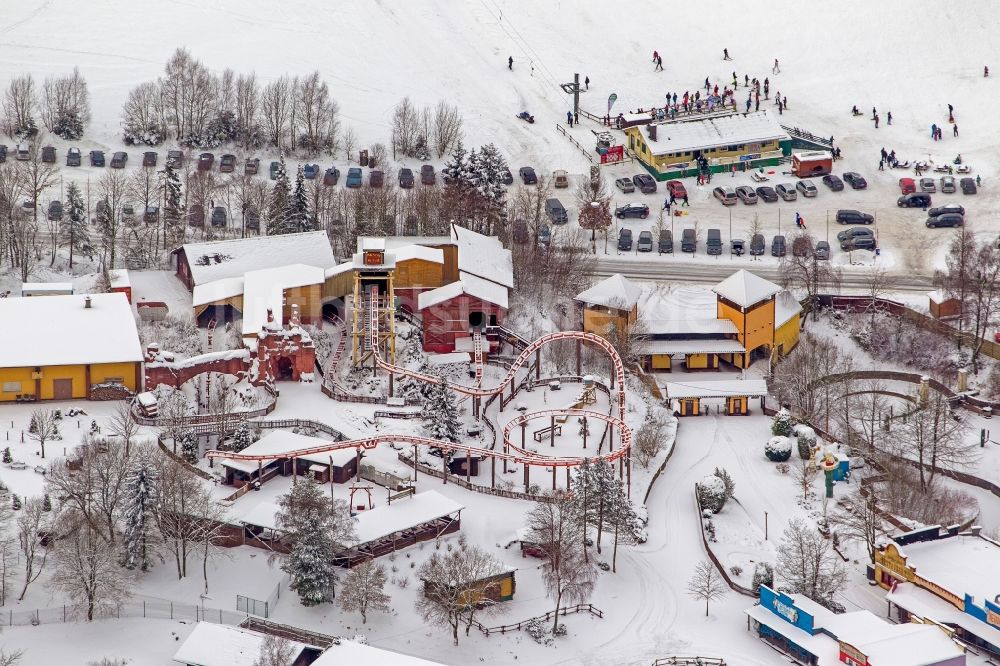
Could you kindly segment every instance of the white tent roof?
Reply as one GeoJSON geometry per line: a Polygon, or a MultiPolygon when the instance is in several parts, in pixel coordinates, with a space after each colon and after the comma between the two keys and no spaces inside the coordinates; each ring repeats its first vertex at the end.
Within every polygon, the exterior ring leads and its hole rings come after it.
{"type": "Polygon", "coordinates": [[[483,235],[453,224],[452,229],[452,237],[458,247],[458,266],[460,270],[510,288],[514,286],[513,278],[512,255],[497,238],[483,235]]]}
{"type": "Polygon", "coordinates": [[[668,399],[683,398],[744,397],[755,397],[767,395],[767,386],[764,380],[755,379],[751,380],[688,381],[682,382],[667,382],[665,388],[668,399]]]}
{"type": "Polygon", "coordinates": [[[183,248],[189,264],[193,281],[196,285],[224,278],[238,277],[249,271],[299,263],[324,269],[333,267],[336,263],[327,235],[322,231],[301,233],[270,236],[255,236],[244,238],[185,244],[183,248]]]}
{"type": "Polygon", "coordinates": [[[765,300],[781,291],[781,287],[741,268],[711,289],[715,293],[729,301],[743,307],[748,307],[765,300]]]}
{"type": "Polygon", "coordinates": [[[95,364],[142,361],[143,355],[134,315],[124,293],[107,293],[0,299],[0,363],[0,367],[14,367],[95,364]],[[91,298],[91,308],[85,308],[85,298],[91,298]]]}
{"type": "MultiPolygon", "coordinates": [[[[190,664],[196,666],[248,666],[259,656],[261,645],[264,640],[264,635],[247,629],[205,622],[199,622],[174,655],[173,661],[183,664],[190,664]]],[[[290,641],[293,653],[297,657],[307,645],[294,641],[290,641]]]]}
{"type": "Polygon", "coordinates": [[[441,666],[441,662],[434,662],[351,641],[341,640],[339,644],[332,645],[314,662],[312,666],[346,666],[350,665],[367,666],[441,666]]]}
{"type": "Polygon", "coordinates": [[[372,510],[359,513],[356,519],[356,531],[359,544],[369,543],[403,530],[461,511],[464,506],[435,491],[427,491],[388,505],[379,506],[372,510]]]}
{"type": "Polygon", "coordinates": [[[575,299],[586,304],[620,309],[631,310],[637,303],[642,293],[642,287],[620,274],[614,274],[577,295],[575,299]]]}
{"type": "Polygon", "coordinates": [[[643,134],[652,155],[676,154],[683,152],[722,146],[790,139],[789,135],[766,110],[744,114],[735,114],[710,118],[704,120],[676,123],[657,123],[657,141],[651,141],[643,134]]]}

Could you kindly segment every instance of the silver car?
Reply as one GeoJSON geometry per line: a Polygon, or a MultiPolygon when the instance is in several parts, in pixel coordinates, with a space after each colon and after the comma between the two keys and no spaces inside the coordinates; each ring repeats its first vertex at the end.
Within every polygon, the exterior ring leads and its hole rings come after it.
{"type": "Polygon", "coordinates": [[[943,193],[956,193],[956,185],[955,178],[951,175],[940,177],[940,191],[943,193]]]}
{"type": "Polygon", "coordinates": [[[793,201],[797,200],[797,191],[794,185],[790,183],[781,183],[776,186],[775,190],[780,197],[785,201],[793,201]]]}
{"type": "Polygon", "coordinates": [[[616,186],[622,193],[633,193],[635,189],[634,184],[630,178],[620,178],[615,181],[616,186]]]}
{"type": "Polygon", "coordinates": [[[810,198],[818,196],[818,191],[814,184],[807,180],[801,180],[796,183],[796,189],[803,194],[804,197],[810,198]]]}
{"type": "Polygon", "coordinates": [[[936,184],[934,179],[930,177],[926,177],[919,180],[919,191],[926,193],[935,193],[937,190],[936,184]]]}

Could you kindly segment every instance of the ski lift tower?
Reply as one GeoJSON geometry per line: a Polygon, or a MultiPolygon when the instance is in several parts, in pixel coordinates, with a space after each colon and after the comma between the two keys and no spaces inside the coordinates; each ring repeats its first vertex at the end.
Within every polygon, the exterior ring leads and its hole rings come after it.
{"type": "Polygon", "coordinates": [[[585,91],[580,89],[580,78],[578,73],[574,73],[574,82],[560,84],[561,88],[568,94],[573,95],[573,107],[574,117],[578,117],[579,113],[579,101],[580,93],[585,91]]]}
{"type": "Polygon", "coordinates": [[[396,302],[394,290],[395,257],[385,252],[385,238],[364,237],[361,243],[361,251],[353,256],[354,283],[352,317],[352,365],[359,368],[370,359],[375,370],[375,359],[369,341],[370,309],[373,299],[375,304],[375,314],[378,324],[378,343],[381,356],[391,364],[395,364],[395,316],[396,302]]]}

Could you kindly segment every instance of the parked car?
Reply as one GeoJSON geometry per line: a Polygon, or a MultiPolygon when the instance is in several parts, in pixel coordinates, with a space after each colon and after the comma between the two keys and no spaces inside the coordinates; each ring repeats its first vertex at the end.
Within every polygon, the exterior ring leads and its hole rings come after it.
{"type": "Polygon", "coordinates": [[[75,147],[70,147],[67,152],[66,163],[67,166],[73,166],[77,167],[81,166],[82,158],[82,154],[79,148],[75,147]]]}
{"type": "Polygon", "coordinates": [[[815,259],[820,260],[829,260],[831,250],[830,245],[827,241],[823,240],[818,242],[817,243],[814,252],[815,259]]]}
{"type": "Polygon", "coordinates": [[[860,236],[841,242],[841,249],[845,251],[864,250],[874,251],[876,246],[874,236],[860,236]]]}
{"type": "Polygon", "coordinates": [[[619,232],[617,247],[619,251],[629,251],[632,249],[633,237],[631,229],[626,228],[622,228],[619,232]]]}
{"type": "Polygon", "coordinates": [[[545,203],[545,213],[554,224],[559,225],[566,224],[568,221],[568,215],[567,211],[561,202],[555,198],[548,198],[545,203]]]}
{"type": "Polygon", "coordinates": [[[977,185],[975,179],[971,178],[962,178],[960,181],[960,186],[963,194],[968,195],[973,195],[977,193],[977,185]]]}
{"type": "Polygon", "coordinates": [[[180,150],[168,150],[167,155],[166,164],[172,168],[176,169],[183,166],[184,158],[184,153],[180,150]]]}
{"type": "Polygon", "coordinates": [[[547,245],[551,242],[551,230],[549,226],[544,224],[539,227],[538,234],[538,241],[540,244],[547,245]]]}
{"type": "MultiPolygon", "coordinates": [[[[430,164],[423,164],[420,171],[421,183],[424,185],[436,185],[436,176],[434,166],[430,164]]],[[[507,173],[510,173],[508,168],[507,173]]]]}
{"type": "Polygon", "coordinates": [[[325,170],[323,180],[323,185],[330,186],[336,185],[339,181],[340,173],[339,169],[335,167],[330,167],[325,170]]]}
{"type": "Polygon", "coordinates": [[[281,169],[281,163],[278,161],[272,161],[269,166],[269,176],[270,180],[276,180],[281,169]]]}
{"type": "Polygon", "coordinates": [[[707,230],[706,246],[707,254],[712,255],[721,255],[722,249],[721,233],[719,229],[713,228],[707,230]]]}
{"type": "Polygon", "coordinates": [[[530,237],[528,226],[525,220],[515,220],[512,226],[512,238],[515,244],[523,244],[527,243],[530,237]]]}
{"type": "Polygon", "coordinates": [[[260,161],[259,158],[252,157],[245,160],[244,171],[245,175],[254,175],[258,174],[260,161]]]}
{"type": "Polygon", "coordinates": [[[204,152],[199,155],[197,166],[197,171],[210,171],[214,163],[215,157],[213,153],[208,152],[204,152]]]}
{"type": "Polygon", "coordinates": [[[946,213],[935,216],[927,217],[925,224],[927,228],[946,227],[956,227],[963,226],[964,222],[964,218],[961,214],[953,213],[946,213]]]}
{"type": "Polygon", "coordinates": [[[796,183],[796,189],[805,197],[810,198],[818,196],[818,190],[812,182],[807,180],[801,180],[796,183]]]}
{"type": "Polygon", "coordinates": [[[741,256],[745,253],[746,249],[746,242],[742,239],[731,239],[731,254],[737,256],[741,256]]]}
{"type": "Polygon", "coordinates": [[[691,228],[685,228],[682,232],[682,252],[688,252],[692,253],[696,252],[697,238],[695,229],[691,228]]]}
{"type": "Polygon", "coordinates": [[[358,188],[362,186],[363,176],[362,168],[354,167],[348,169],[345,184],[347,188],[358,188]]]}
{"type": "Polygon", "coordinates": [[[555,188],[567,188],[569,184],[567,172],[564,170],[557,170],[553,172],[553,184],[555,188]]]}
{"type": "Polygon", "coordinates": [[[659,232],[658,247],[658,253],[673,253],[673,246],[674,246],[671,229],[664,229],[659,232]]]}
{"type": "Polygon", "coordinates": [[[307,180],[314,180],[319,174],[320,169],[319,164],[307,164],[303,165],[303,177],[307,180]]]}
{"type": "Polygon", "coordinates": [[[649,213],[649,209],[648,205],[640,203],[631,203],[615,208],[615,215],[618,219],[633,218],[639,218],[644,219],[648,217],[649,213]]]}
{"type": "MultiPolygon", "coordinates": [[[[509,168],[506,165],[503,169],[501,176],[501,180],[504,185],[509,185],[513,184],[513,176],[509,168]]],[[[429,164],[424,166],[430,166],[429,164]]],[[[432,181],[430,184],[434,184],[432,181]]]]}
{"type": "Polygon", "coordinates": [[[669,193],[676,199],[680,200],[687,196],[686,188],[681,181],[675,180],[670,180],[665,183],[669,193]]]}
{"type": "Polygon", "coordinates": [[[844,184],[840,177],[832,173],[822,176],[822,182],[832,190],[836,192],[844,190],[844,184]]]}
{"type": "Polygon", "coordinates": [[[863,189],[867,189],[867,182],[865,178],[856,172],[845,172],[843,175],[843,180],[855,190],[863,189]]]}
{"type": "Polygon", "coordinates": [[[30,147],[28,143],[19,143],[16,147],[16,151],[15,156],[17,160],[22,161],[27,161],[30,157],[30,147]]]}
{"type": "Polygon", "coordinates": [[[901,194],[901,195],[905,195],[916,191],[916,182],[913,178],[905,177],[904,178],[900,178],[898,182],[901,194]]]}
{"type": "Polygon", "coordinates": [[[713,189],[713,196],[725,206],[735,205],[737,202],[737,197],[736,192],[733,188],[725,186],[718,186],[713,189]]]}
{"type": "Polygon", "coordinates": [[[635,191],[635,186],[630,178],[620,178],[615,180],[615,185],[621,192],[626,193],[631,193],[635,191]]]}
{"type": "Polygon", "coordinates": [[[236,160],[236,156],[232,154],[223,154],[220,159],[220,173],[230,173],[235,170],[236,160]]]}
{"type": "Polygon", "coordinates": [[[755,189],[758,199],[768,203],[776,202],[778,199],[778,195],[774,188],[770,186],[760,186],[755,189]]]}
{"type": "Polygon", "coordinates": [[[761,233],[757,233],[752,236],[750,244],[750,248],[749,252],[751,256],[760,256],[764,254],[766,246],[765,238],[761,233]]]}
{"type": "Polygon", "coordinates": [[[638,174],[632,177],[634,186],[644,194],[651,194],[657,192],[657,182],[648,174],[638,174]]]}
{"type": "Polygon", "coordinates": [[[843,241],[863,236],[873,237],[874,235],[872,231],[866,228],[855,227],[841,231],[837,235],[837,240],[842,242],[843,241]]]}
{"type": "Polygon", "coordinates": [[[91,150],[90,153],[90,163],[91,167],[105,167],[105,156],[103,151],[97,150],[91,150]]]}
{"type": "Polygon", "coordinates": [[[937,191],[936,184],[935,180],[930,177],[920,178],[919,183],[920,191],[927,193],[934,193],[937,191]]]}
{"type": "Polygon", "coordinates": [[[111,160],[110,167],[114,169],[121,169],[125,168],[128,160],[128,156],[126,152],[121,151],[114,152],[111,160]]]}
{"type": "Polygon", "coordinates": [[[740,186],[736,188],[736,193],[739,199],[746,205],[752,205],[758,202],[757,194],[753,188],[749,186],[740,186]]]}
{"type": "Polygon", "coordinates": [[[909,208],[928,208],[931,204],[931,195],[927,193],[911,192],[911,193],[901,196],[897,200],[897,206],[909,208]]]}
{"type": "Polygon", "coordinates": [[[126,222],[131,223],[135,221],[135,209],[133,205],[127,203],[122,205],[122,217],[126,222]]]}
{"type": "Polygon", "coordinates": [[[25,198],[22,202],[22,208],[27,211],[34,211],[36,207],[35,201],[30,198],[25,198]]]}
{"type": "Polygon", "coordinates": [[[408,189],[413,187],[415,182],[412,170],[408,168],[401,168],[398,174],[398,183],[400,188],[408,189]]]}
{"type": "Polygon", "coordinates": [[[776,186],[775,189],[778,195],[785,201],[795,201],[797,198],[797,191],[792,183],[781,183],[776,186]]]}
{"type": "Polygon", "coordinates": [[[792,249],[792,255],[798,257],[810,257],[813,252],[813,246],[812,239],[807,235],[801,235],[793,238],[792,249]]]}
{"type": "Polygon", "coordinates": [[[51,221],[58,221],[62,220],[63,214],[63,209],[61,201],[57,200],[50,201],[48,208],[48,219],[51,221]]]}
{"type": "Polygon", "coordinates": [[[874,222],[874,217],[870,214],[851,209],[839,209],[836,214],[836,221],[840,224],[862,224],[869,225],[874,222]]]}
{"type": "Polygon", "coordinates": [[[244,222],[245,228],[250,230],[259,231],[260,227],[260,217],[258,211],[254,208],[251,207],[246,210],[244,214],[244,222]]]}
{"type": "Polygon", "coordinates": [[[777,257],[782,257],[786,255],[786,240],[784,235],[774,235],[771,246],[771,255],[777,257]]]}
{"type": "Polygon", "coordinates": [[[46,146],[42,148],[41,157],[43,163],[55,164],[57,158],[56,151],[55,147],[51,146],[46,146]]]}
{"type": "Polygon", "coordinates": [[[154,151],[147,151],[143,153],[143,158],[142,167],[154,167],[157,165],[158,157],[158,153],[154,151]]]}
{"type": "Polygon", "coordinates": [[[371,170],[369,177],[369,186],[381,188],[384,184],[384,172],[380,170],[371,170]]]}
{"type": "Polygon", "coordinates": [[[651,231],[645,230],[640,232],[637,243],[637,252],[651,252],[653,248],[653,239],[651,231]]]}
{"type": "Polygon", "coordinates": [[[957,188],[956,187],[956,182],[953,176],[947,175],[949,176],[942,176],[940,179],[940,191],[943,193],[955,193],[957,188]]]}
{"type": "Polygon", "coordinates": [[[945,204],[947,205],[932,208],[927,211],[928,216],[933,217],[945,214],[956,214],[964,216],[965,212],[964,206],[957,204],[945,204]]]}
{"type": "Polygon", "coordinates": [[[519,169],[519,175],[522,180],[523,184],[528,185],[537,184],[537,175],[532,167],[525,166],[519,169]]]}
{"type": "Polygon", "coordinates": [[[143,222],[147,224],[156,224],[159,219],[159,207],[156,205],[150,205],[145,208],[143,215],[143,222]]]}
{"type": "Polygon", "coordinates": [[[213,208],[211,215],[211,225],[214,227],[225,227],[227,220],[227,213],[225,208],[221,206],[217,206],[213,208]]]}

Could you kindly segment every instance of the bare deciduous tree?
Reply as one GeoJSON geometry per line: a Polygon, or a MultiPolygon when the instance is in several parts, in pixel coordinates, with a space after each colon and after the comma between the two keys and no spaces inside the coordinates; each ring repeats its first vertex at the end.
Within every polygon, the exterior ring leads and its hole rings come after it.
{"type": "Polygon", "coordinates": [[[880,512],[878,496],[874,489],[870,489],[866,494],[856,493],[849,496],[848,508],[830,513],[830,523],[835,526],[837,533],[848,539],[864,544],[871,563],[875,563],[875,554],[879,540],[887,534],[880,512]]]}
{"type": "Polygon", "coordinates": [[[416,609],[427,622],[450,627],[454,644],[459,644],[458,628],[465,622],[467,636],[473,620],[473,613],[497,610],[497,604],[491,599],[500,583],[491,579],[503,572],[502,564],[477,546],[469,546],[444,553],[436,552],[418,569],[417,575],[423,582],[423,591],[416,601],[416,609]]]}
{"type": "Polygon", "coordinates": [[[295,98],[296,116],[301,126],[301,131],[298,135],[296,145],[312,156],[321,152],[331,152],[333,148],[333,135],[339,133],[339,122],[338,117],[339,107],[336,101],[330,97],[328,85],[321,80],[318,70],[314,72],[299,82],[295,98]]]}
{"type": "Polygon", "coordinates": [[[43,123],[48,131],[68,140],[80,138],[83,129],[90,119],[89,95],[86,80],[81,76],[78,68],[74,68],[73,72],[69,75],[46,78],[43,87],[41,110],[43,123]]]}
{"type": "Polygon", "coordinates": [[[59,433],[58,428],[58,421],[55,410],[37,409],[31,413],[31,427],[29,429],[29,437],[39,443],[41,451],[41,458],[45,459],[45,446],[46,442],[55,439],[59,433]]]}
{"type": "Polygon", "coordinates": [[[710,561],[704,560],[698,563],[692,576],[687,585],[688,594],[694,599],[705,602],[705,617],[709,615],[709,603],[727,596],[728,588],[721,575],[710,561]]]}
{"type": "Polygon", "coordinates": [[[251,666],[292,666],[295,660],[296,654],[291,642],[283,637],[276,636],[272,634],[265,634],[260,646],[260,650],[258,655],[251,666]]]}
{"type": "Polygon", "coordinates": [[[911,414],[896,432],[904,455],[919,463],[918,472],[922,492],[928,492],[934,482],[935,476],[940,470],[966,466],[978,459],[978,453],[974,443],[967,439],[968,429],[963,421],[953,418],[947,399],[937,391],[931,391],[925,406],[911,414]]]}
{"type": "Polygon", "coordinates": [[[18,600],[23,600],[29,585],[39,577],[44,569],[48,554],[48,548],[42,545],[42,533],[46,527],[50,513],[45,511],[43,499],[38,496],[27,499],[16,521],[20,552],[23,557],[24,577],[24,584],[18,600]]]}
{"type": "Polygon", "coordinates": [[[799,518],[793,518],[784,531],[778,550],[778,566],[783,582],[792,592],[802,594],[825,607],[830,603],[834,594],[844,586],[846,573],[842,563],[832,548],[831,542],[822,536],[817,529],[799,518]]]}
{"type": "Polygon", "coordinates": [[[130,401],[124,400],[117,403],[112,413],[108,418],[107,427],[110,435],[120,438],[125,448],[125,457],[129,457],[132,441],[140,427],[132,412],[130,401]]]}
{"type": "Polygon", "coordinates": [[[58,551],[57,565],[52,580],[53,586],[67,596],[73,604],[79,604],[87,621],[92,621],[103,611],[111,609],[130,596],[132,581],[129,571],[118,564],[117,559],[107,553],[107,544],[101,534],[92,529],[87,521],[70,519],[70,524],[65,526],[57,547],[58,551]]]}
{"type": "Polygon", "coordinates": [[[817,259],[816,254],[812,249],[815,245],[813,236],[807,232],[802,232],[793,239],[793,251],[781,258],[781,284],[786,288],[803,290],[806,294],[806,308],[811,314],[814,321],[818,319],[819,313],[818,296],[822,293],[836,293],[840,282],[840,271],[828,261],[817,259]],[[810,248],[808,252],[796,251],[796,245],[810,248]]]}
{"type": "Polygon", "coordinates": [[[803,500],[807,499],[810,491],[819,474],[819,469],[811,459],[801,459],[800,457],[792,467],[792,476],[797,485],[802,492],[803,500]]]}
{"type": "Polygon", "coordinates": [[[366,624],[368,612],[386,612],[390,609],[389,604],[390,596],[383,591],[387,578],[385,568],[371,559],[359,565],[354,567],[348,572],[343,583],[338,601],[344,612],[356,612],[361,613],[363,624],[366,624]]]}
{"type": "Polygon", "coordinates": [[[452,148],[462,135],[462,117],[457,107],[442,100],[435,107],[433,122],[434,142],[437,155],[439,159],[450,152],[452,148]]]}
{"type": "Polygon", "coordinates": [[[292,80],[288,77],[283,76],[265,85],[263,89],[260,101],[260,109],[266,138],[270,144],[280,149],[285,147],[285,133],[291,117],[294,105],[292,80]]]}
{"type": "Polygon", "coordinates": [[[5,116],[6,133],[13,139],[23,141],[33,138],[37,132],[34,117],[38,104],[36,88],[33,77],[29,74],[12,77],[3,97],[3,109],[5,116]]]}
{"type": "Polygon", "coordinates": [[[413,104],[409,97],[404,97],[402,101],[398,103],[394,110],[391,129],[391,144],[394,159],[399,155],[405,157],[412,157],[419,129],[419,111],[413,104]]]}
{"type": "Polygon", "coordinates": [[[122,110],[122,125],[125,143],[129,145],[158,145],[166,138],[164,98],[160,87],[156,82],[148,81],[139,84],[130,91],[122,110]]]}

